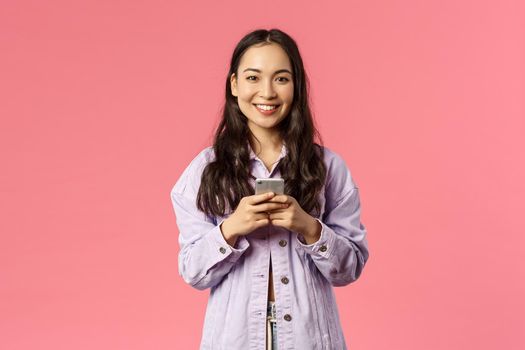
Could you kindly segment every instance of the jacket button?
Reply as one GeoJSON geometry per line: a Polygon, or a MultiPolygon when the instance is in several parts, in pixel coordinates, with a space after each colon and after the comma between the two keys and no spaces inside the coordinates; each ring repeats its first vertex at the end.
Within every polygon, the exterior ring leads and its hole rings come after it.
{"type": "Polygon", "coordinates": [[[291,315],[287,314],[284,315],[284,320],[289,321],[291,321],[292,318],[291,315]]]}
{"type": "Polygon", "coordinates": [[[223,254],[227,251],[226,250],[224,247],[220,247],[219,251],[223,254]]]}
{"type": "Polygon", "coordinates": [[[285,240],[281,240],[280,239],[279,244],[281,247],[285,247],[287,245],[287,241],[285,240]]]}
{"type": "Polygon", "coordinates": [[[289,280],[287,277],[283,277],[282,276],[281,281],[283,284],[288,284],[289,280]]]}
{"type": "Polygon", "coordinates": [[[322,245],[319,249],[321,252],[325,252],[327,249],[328,248],[324,245],[322,245]]]}

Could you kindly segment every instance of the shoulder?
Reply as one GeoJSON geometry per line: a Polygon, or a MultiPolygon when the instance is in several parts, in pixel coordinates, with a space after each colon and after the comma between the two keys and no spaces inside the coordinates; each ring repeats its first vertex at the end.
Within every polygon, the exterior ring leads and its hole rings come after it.
{"type": "Polygon", "coordinates": [[[201,173],[204,168],[207,164],[214,160],[215,156],[213,146],[208,146],[197,153],[191,160],[184,170],[183,174],[191,175],[192,176],[197,174],[195,173],[201,173]]]}
{"type": "Polygon", "coordinates": [[[324,160],[327,170],[326,185],[326,189],[334,194],[344,194],[357,187],[351,172],[350,168],[342,155],[330,148],[323,146],[324,156],[324,160]]]}
{"type": "Polygon", "coordinates": [[[188,186],[193,190],[198,189],[202,173],[207,164],[214,160],[215,156],[213,146],[208,146],[197,153],[193,155],[193,157],[186,166],[182,172],[180,176],[172,188],[171,193],[183,193],[188,186]]]}
{"type": "Polygon", "coordinates": [[[341,157],[337,152],[332,149],[328,147],[323,145],[322,148],[324,152],[324,157],[325,163],[330,164],[335,161],[335,162],[339,162],[341,158],[341,157]]]}

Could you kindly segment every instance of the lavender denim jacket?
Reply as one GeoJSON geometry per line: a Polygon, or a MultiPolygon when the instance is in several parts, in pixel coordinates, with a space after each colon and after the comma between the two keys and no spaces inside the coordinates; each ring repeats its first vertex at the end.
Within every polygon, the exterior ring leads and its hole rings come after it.
{"type": "MultiPolygon", "coordinates": [[[[325,162],[328,171],[324,189],[321,193],[321,215],[317,219],[322,225],[321,238],[316,242],[307,246],[301,233],[291,231],[278,226],[268,225],[238,238],[234,247],[229,246],[222,234],[218,225],[231,214],[220,217],[209,217],[197,208],[195,202],[202,172],[206,164],[214,159],[214,152],[212,146],[202,150],[187,166],[171,190],[171,199],[179,232],[179,273],[185,282],[197,289],[210,291],[200,343],[200,350],[265,350],[266,316],[270,255],[272,266],[277,316],[278,349],[323,349],[338,350],[347,348],[332,287],[346,286],[359,278],[369,256],[366,227],[360,221],[361,208],[358,188],[344,160],[336,153],[324,146],[325,162]]],[[[288,153],[284,144],[279,159],[269,171],[251,149],[250,165],[252,175],[256,178],[281,178],[278,163],[288,153]]]]}

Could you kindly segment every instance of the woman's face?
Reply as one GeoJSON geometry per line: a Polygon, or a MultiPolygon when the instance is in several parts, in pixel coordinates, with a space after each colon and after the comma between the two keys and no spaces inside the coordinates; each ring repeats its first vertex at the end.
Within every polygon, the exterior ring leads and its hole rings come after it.
{"type": "Polygon", "coordinates": [[[273,44],[262,46],[253,46],[246,50],[241,59],[237,73],[232,74],[230,79],[232,94],[237,97],[238,104],[242,113],[248,118],[248,125],[252,131],[259,128],[268,129],[273,129],[287,116],[291,108],[294,88],[291,63],[285,51],[277,44],[273,44]],[[259,107],[263,108],[277,105],[276,109],[270,112],[260,111],[259,107]]]}

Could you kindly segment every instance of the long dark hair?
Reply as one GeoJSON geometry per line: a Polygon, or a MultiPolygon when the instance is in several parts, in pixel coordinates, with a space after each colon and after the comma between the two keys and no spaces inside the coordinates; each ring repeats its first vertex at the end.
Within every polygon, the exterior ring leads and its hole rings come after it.
{"type": "Polygon", "coordinates": [[[233,73],[238,77],[237,71],[242,56],[247,49],[254,45],[276,43],[286,52],[292,65],[294,86],[293,100],[290,112],[278,125],[280,135],[287,148],[287,154],[279,163],[281,176],[285,181],[285,194],[292,196],[307,213],[319,217],[321,208],[318,197],[326,178],[326,169],[321,136],[314,124],[309,105],[309,83],[297,45],[290,36],[278,29],[265,30],[260,28],[244,36],[234,49],[225,86],[225,103],[222,109],[222,118],[215,132],[213,145],[215,160],[207,164],[202,173],[200,186],[197,196],[197,207],[210,216],[224,216],[226,211],[237,206],[242,197],[252,195],[256,192],[249,182],[252,177],[250,170],[250,151],[248,142],[250,135],[254,136],[248,126],[247,119],[241,111],[236,98],[231,91],[230,78],[233,73]],[[314,136],[319,138],[320,144],[315,143],[314,136]]]}

